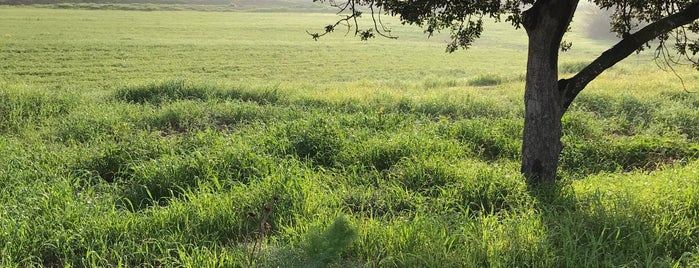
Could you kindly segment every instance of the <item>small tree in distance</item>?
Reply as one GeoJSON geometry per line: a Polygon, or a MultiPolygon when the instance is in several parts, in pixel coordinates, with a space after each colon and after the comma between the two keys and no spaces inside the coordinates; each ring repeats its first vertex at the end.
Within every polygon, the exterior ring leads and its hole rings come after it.
{"type": "Polygon", "coordinates": [[[452,52],[460,48],[468,48],[483,31],[483,18],[490,18],[511,23],[515,28],[524,28],[528,36],[528,55],[524,98],[525,112],[521,170],[529,184],[554,182],[563,145],[561,141],[562,131],[561,119],[575,98],[587,85],[604,71],[634,52],[650,47],[649,42],[657,41],[656,53],[657,57],[676,59],[669,50],[674,50],[699,70],[699,62],[695,59],[699,49],[699,0],[588,0],[601,9],[612,10],[610,29],[622,39],[569,79],[558,79],[558,61],[559,51],[568,49],[571,45],[563,40],[563,35],[567,32],[580,0],[314,0],[314,2],[326,2],[340,9],[341,19],[329,25],[320,33],[309,33],[315,40],[331,32],[338,26],[344,24],[355,29],[355,34],[364,41],[377,35],[395,39],[380,21],[380,15],[398,16],[402,22],[422,27],[428,35],[446,29],[451,31],[451,41],[447,46],[447,51],[452,52]],[[367,30],[361,30],[357,18],[362,16],[364,10],[370,13],[373,23],[367,30]]]}

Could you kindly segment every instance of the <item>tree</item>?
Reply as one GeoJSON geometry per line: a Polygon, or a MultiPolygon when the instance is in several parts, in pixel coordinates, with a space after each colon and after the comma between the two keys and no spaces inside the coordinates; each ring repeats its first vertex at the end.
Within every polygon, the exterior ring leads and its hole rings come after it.
{"type": "Polygon", "coordinates": [[[555,181],[559,158],[563,146],[561,141],[562,133],[561,119],[575,98],[587,85],[604,71],[636,51],[650,48],[650,42],[655,41],[656,56],[666,59],[669,65],[681,56],[689,60],[699,71],[699,63],[695,57],[699,50],[699,0],[589,0],[601,9],[613,10],[610,30],[622,39],[570,79],[558,79],[558,51],[570,48],[570,43],[564,42],[563,37],[568,30],[580,0],[336,0],[314,0],[314,2],[327,2],[340,9],[341,18],[333,24],[327,25],[323,33],[308,33],[315,39],[332,32],[339,24],[355,29],[355,33],[364,41],[377,35],[395,38],[380,22],[380,15],[398,16],[402,23],[416,25],[425,29],[426,34],[431,35],[436,31],[451,30],[451,41],[447,46],[447,51],[452,52],[460,48],[467,49],[483,31],[483,19],[489,17],[499,22],[503,19],[517,28],[524,28],[528,36],[528,54],[525,91],[524,95],[525,109],[521,171],[530,184],[542,182],[549,183],[555,181]],[[361,30],[357,19],[363,14],[363,10],[370,12],[373,23],[369,29],[361,30]],[[669,50],[674,50],[678,54],[672,54],[669,50]]]}

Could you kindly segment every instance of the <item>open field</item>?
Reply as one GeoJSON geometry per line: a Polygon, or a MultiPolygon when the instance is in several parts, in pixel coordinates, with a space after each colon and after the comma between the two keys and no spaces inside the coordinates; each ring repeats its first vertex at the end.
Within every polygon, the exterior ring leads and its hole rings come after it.
{"type": "MultiPolygon", "coordinates": [[[[365,43],[339,32],[315,42],[304,31],[320,29],[336,17],[322,13],[264,13],[171,11],[56,10],[30,7],[0,7],[0,267],[699,267],[699,94],[687,92],[673,73],[658,70],[648,53],[633,56],[600,77],[580,96],[564,120],[564,144],[560,183],[552,189],[528,189],[519,173],[525,33],[513,30],[507,24],[489,25],[491,29],[472,49],[445,55],[444,35],[426,39],[420,31],[387,19],[399,41],[376,39],[365,43]]],[[[612,43],[602,40],[583,39],[583,16],[569,38],[574,44],[574,51],[562,55],[562,75],[569,75],[612,43]]],[[[699,73],[684,67],[676,67],[688,91],[699,92],[699,73]]]]}

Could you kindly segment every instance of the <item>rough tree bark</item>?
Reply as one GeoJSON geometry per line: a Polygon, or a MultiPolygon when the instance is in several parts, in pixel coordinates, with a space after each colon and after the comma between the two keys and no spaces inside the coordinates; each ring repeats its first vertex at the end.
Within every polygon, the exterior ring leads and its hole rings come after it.
{"type": "Polygon", "coordinates": [[[569,26],[579,0],[541,0],[523,14],[523,25],[529,37],[528,59],[525,92],[525,117],[521,171],[530,183],[551,182],[555,181],[559,157],[563,147],[561,142],[562,132],[561,118],[576,97],[587,85],[604,71],[630,55],[651,40],[680,26],[691,23],[699,18],[699,1],[694,2],[683,10],[648,25],[633,34],[629,34],[614,46],[606,51],[572,78],[558,80],[558,54],[563,35],[569,26]]]}
{"type": "Polygon", "coordinates": [[[562,133],[561,119],[564,112],[564,99],[558,87],[558,58],[560,45],[563,37],[570,24],[579,0],[541,0],[523,14],[523,25],[529,37],[527,69],[525,91],[525,117],[523,138],[522,159],[521,171],[530,183],[551,182],[555,181],[559,157],[563,146],[561,141],[562,133]]]}

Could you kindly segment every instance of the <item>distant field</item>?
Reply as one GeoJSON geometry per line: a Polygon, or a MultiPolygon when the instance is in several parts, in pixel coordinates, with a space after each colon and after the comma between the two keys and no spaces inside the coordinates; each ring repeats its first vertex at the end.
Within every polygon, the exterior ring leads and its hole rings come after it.
{"type": "Polygon", "coordinates": [[[326,12],[334,9],[325,4],[303,0],[0,0],[0,5],[30,5],[47,8],[68,9],[105,10],[120,10],[161,11],[178,11],[185,10],[208,11],[236,11],[269,12],[326,12]]]}
{"type": "MultiPolygon", "coordinates": [[[[584,91],[565,118],[560,182],[551,189],[528,189],[518,171],[521,143],[526,35],[505,24],[488,24],[488,32],[470,50],[445,54],[445,34],[426,39],[422,32],[385,17],[399,39],[362,42],[339,31],[316,42],[307,35],[337,18],[332,12],[226,12],[87,10],[0,6],[0,267],[516,267],[699,267],[699,95],[699,73],[679,65],[676,74],[658,69],[648,52],[630,57],[601,76],[584,91]]],[[[574,43],[573,51],[561,55],[561,76],[571,75],[614,42],[608,38],[588,39],[585,24],[591,16],[580,16],[567,39],[574,43]]]]}

